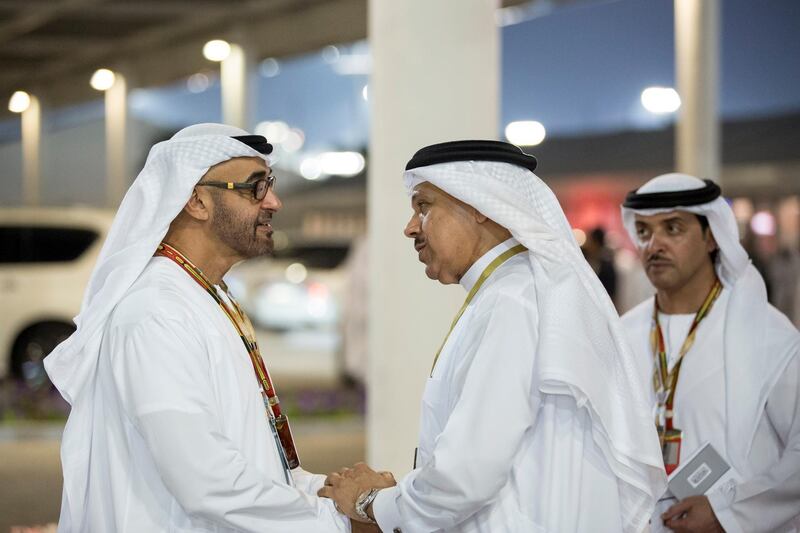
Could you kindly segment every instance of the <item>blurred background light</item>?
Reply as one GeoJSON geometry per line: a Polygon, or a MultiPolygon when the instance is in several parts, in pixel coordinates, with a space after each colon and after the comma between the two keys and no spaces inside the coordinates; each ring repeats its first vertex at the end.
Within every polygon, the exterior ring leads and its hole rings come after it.
{"type": "Polygon", "coordinates": [[[264,77],[269,78],[277,76],[280,72],[280,63],[276,59],[272,58],[266,58],[261,62],[259,66],[259,70],[260,74],[264,77]]]}
{"type": "Polygon", "coordinates": [[[322,168],[320,162],[314,157],[309,157],[302,160],[299,171],[302,177],[308,180],[315,180],[320,178],[322,173],[322,168]]]}
{"type": "Polygon", "coordinates": [[[282,121],[265,121],[258,124],[255,129],[256,134],[265,136],[269,142],[273,144],[281,144],[286,140],[290,132],[289,125],[282,121]]]}
{"type": "Polygon", "coordinates": [[[203,48],[203,54],[205,58],[211,61],[219,62],[225,60],[230,53],[230,45],[227,41],[217,39],[206,42],[203,48]]]}
{"type": "Polygon", "coordinates": [[[290,128],[281,144],[282,149],[290,153],[296,152],[302,148],[305,140],[304,133],[299,128],[290,128]]]}
{"type": "Polygon", "coordinates": [[[747,198],[735,198],[732,203],[732,209],[738,222],[745,222],[751,219],[753,215],[754,209],[752,201],[747,198]]]}
{"type": "Polygon", "coordinates": [[[328,45],[323,48],[321,53],[322,57],[325,62],[330,64],[334,63],[338,61],[341,55],[338,47],[332,45],[328,45]]]}
{"type": "Polygon", "coordinates": [[[337,61],[333,63],[334,70],[337,74],[345,76],[365,76],[370,74],[372,64],[371,55],[367,53],[355,54],[340,55],[337,61]]]}
{"type": "Polygon", "coordinates": [[[349,177],[359,174],[365,168],[365,159],[360,153],[346,151],[344,152],[325,152],[319,156],[319,162],[323,173],[336,176],[349,177]]]}
{"type": "Polygon", "coordinates": [[[8,107],[9,111],[16,113],[21,113],[28,109],[30,105],[30,96],[27,92],[23,91],[15,91],[9,100],[8,107]]]}
{"type": "Polygon", "coordinates": [[[662,114],[673,113],[679,109],[681,104],[680,97],[675,89],[667,87],[648,87],[641,93],[641,102],[644,108],[648,111],[655,114],[662,114]]]}
{"type": "Polygon", "coordinates": [[[508,124],[505,129],[505,136],[510,143],[521,146],[535,146],[540,144],[545,139],[546,131],[543,125],[537,121],[515,121],[508,124]]]}
{"type": "Polygon", "coordinates": [[[202,73],[197,73],[190,76],[187,80],[187,89],[192,93],[198,94],[203,92],[209,88],[210,82],[209,77],[202,73]]]}
{"type": "Polygon", "coordinates": [[[307,275],[307,270],[305,266],[301,263],[291,263],[286,269],[286,279],[290,282],[296,284],[302,283],[306,279],[307,275]]]}
{"type": "Polygon", "coordinates": [[[586,233],[582,230],[578,228],[573,228],[572,230],[574,237],[576,241],[579,246],[583,246],[585,244],[586,240],[586,233]]]}
{"type": "Polygon", "coordinates": [[[775,235],[776,229],[776,221],[774,215],[768,211],[760,211],[754,214],[750,222],[751,229],[756,235],[765,236],[771,236],[775,235]]]}
{"type": "Polygon", "coordinates": [[[93,89],[100,91],[105,91],[111,88],[114,84],[116,78],[114,72],[106,68],[102,68],[95,71],[90,80],[90,84],[93,89]]]}

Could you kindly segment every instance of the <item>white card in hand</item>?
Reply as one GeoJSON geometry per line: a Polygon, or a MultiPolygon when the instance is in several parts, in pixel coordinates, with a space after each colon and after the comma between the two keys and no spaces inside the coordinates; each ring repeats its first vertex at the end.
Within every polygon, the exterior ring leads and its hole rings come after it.
{"type": "Polygon", "coordinates": [[[697,451],[684,461],[682,461],[678,469],[670,475],[668,485],[669,490],[679,501],[691,496],[705,494],[717,485],[720,480],[732,471],[730,466],[710,443],[705,442],[697,451]]]}

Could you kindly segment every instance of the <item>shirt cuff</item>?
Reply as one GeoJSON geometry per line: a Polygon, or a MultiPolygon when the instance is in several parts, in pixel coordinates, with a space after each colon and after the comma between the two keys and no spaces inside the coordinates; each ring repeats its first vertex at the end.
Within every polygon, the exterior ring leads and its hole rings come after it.
{"type": "Polygon", "coordinates": [[[744,533],[739,524],[735,518],[730,506],[731,504],[730,500],[731,494],[721,490],[717,490],[707,494],[709,503],[717,519],[726,533],[744,533]]]}
{"type": "Polygon", "coordinates": [[[323,487],[326,476],[318,474],[314,474],[304,470],[300,466],[290,471],[296,488],[311,495],[316,496],[318,491],[323,487]]]}
{"type": "Polygon", "coordinates": [[[373,501],[372,506],[373,515],[381,530],[387,532],[402,531],[401,526],[401,515],[396,502],[400,495],[398,486],[392,487],[380,490],[373,501]]]}

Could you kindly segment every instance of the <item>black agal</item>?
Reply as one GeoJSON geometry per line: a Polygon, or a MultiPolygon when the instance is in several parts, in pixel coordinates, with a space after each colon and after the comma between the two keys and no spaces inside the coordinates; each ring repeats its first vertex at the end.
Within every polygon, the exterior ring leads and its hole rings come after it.
{"type": "Polygon", "coordinates": [[[645,193],[637,193],[637,189],[628,193],[622,207],[633,209],[647,209],[691,206],[708,203],[718,198],[721,194],[720,186],[710,180],[704,179],[705,186],[701,188],[676,191],[645,193]]]}
{"type": "Polygon", "coordinates": [[[508,163],[534,171],[537,165],[536,158],[524,152],[518,147],[510,143],[486,140],[461,140],[434,144],[423,148],[416,152],[406,166],[406,170],[442,163],[461,161],[490,161],[508,163]]]}

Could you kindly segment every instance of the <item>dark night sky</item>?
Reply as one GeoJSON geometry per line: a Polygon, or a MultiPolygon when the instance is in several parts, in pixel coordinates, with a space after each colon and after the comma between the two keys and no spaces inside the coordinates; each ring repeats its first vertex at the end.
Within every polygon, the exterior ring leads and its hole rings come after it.
{"type": "MultiPolygon", "coordinates": [[[[502,34],[503,57],[502,122],[533,118],[545,124],[550,132],[572,134],[590,131],[656,126],[660,119],[646,112],[639,103],[640,91],[651,85],[675,86],[673,0],[623,0],[564,8],[519,24],[505,27],[502,34]]],[[[800,5],[797,0],[722,0],[720,106],[723,117],[759,116],[800,109],[800,5]]]]}

